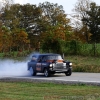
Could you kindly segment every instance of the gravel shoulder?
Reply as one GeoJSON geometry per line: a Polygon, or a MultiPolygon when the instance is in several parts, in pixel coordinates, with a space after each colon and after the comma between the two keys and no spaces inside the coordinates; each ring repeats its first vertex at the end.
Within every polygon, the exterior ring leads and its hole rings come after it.
{"type": "Polygon", "coordinates": [[[61,84],[74,85],[87,85],[100,86],[100,83],[96,82],[88,82],[74,81],[70,81],[56,80],[51,80],[41,79],[37,79],[31,78],[33,79],[29,78],[19,78],[7,77],[3,77],[5,78],[0,78],[0,82],[31,82],[32,83],[37,82],[41,83],[39,82],[44,83],[50,83],[61,84]]]}

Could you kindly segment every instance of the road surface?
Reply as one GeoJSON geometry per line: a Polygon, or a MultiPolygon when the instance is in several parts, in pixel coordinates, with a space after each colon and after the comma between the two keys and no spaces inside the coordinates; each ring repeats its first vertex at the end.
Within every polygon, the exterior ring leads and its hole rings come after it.
{"type": "Polygon", "coordinates": [[[50,77],[46,77],[42,74],[40,74],[40,73],[35,76],[25,75],[27,76],[23,75],[25,76],[0,76],[0,80],[7,78],[6,79],[8,78],[17,79],[33,80],[37,81],[35,80],[46,81],[50,81],[65,82],[71,82],[86,83],[91,83],[95,84],[95,83],[100,85],[100,73],[87,73],[73,72],[71,76],[65,76],[65,74],[57,74],[53,75],[50,77]]]}

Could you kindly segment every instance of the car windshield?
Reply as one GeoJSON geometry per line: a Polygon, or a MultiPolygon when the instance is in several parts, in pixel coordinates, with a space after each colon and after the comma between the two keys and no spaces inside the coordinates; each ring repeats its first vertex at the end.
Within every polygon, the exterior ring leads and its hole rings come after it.
{"type": "Polygon", "coordinates": [[[51,56],[47,56],[47,60],[62,60],[62,57],[59,55],[49,55],[51,56]]]}

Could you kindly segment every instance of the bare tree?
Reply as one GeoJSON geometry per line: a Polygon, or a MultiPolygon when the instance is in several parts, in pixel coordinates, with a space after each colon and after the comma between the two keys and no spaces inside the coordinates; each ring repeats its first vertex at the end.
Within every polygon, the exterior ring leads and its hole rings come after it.
{"type": "Polygon", "coordinates": [[[85,29],[84,32],[86,39],[87,42],[89,42],[89,33],[90,35],[89,30],[88,26],[84,23],[85,22],[81,20],[85,17],[85,18],[88,17],[88,13],[87,15],[86,11],[90,10],[90,4],[93,2],[90,0],[78,0],[75,5],[75,8],[72,10],[76,13],[76,17],[78,14],[78,21],[80,18],[80,21],[82,21],[82,27],[86,28],[85,29]]]}
{"type": "Polygon", "coordinates": [[[75,8],[72,10],[74,11],[80,15],[80,17],[84,18],[82,17],[86,16],[85,17],[87,16],[86,11],[90,9],[90,3],[93,1],[87,0],[78,0],[75,5],[75,8]]]}

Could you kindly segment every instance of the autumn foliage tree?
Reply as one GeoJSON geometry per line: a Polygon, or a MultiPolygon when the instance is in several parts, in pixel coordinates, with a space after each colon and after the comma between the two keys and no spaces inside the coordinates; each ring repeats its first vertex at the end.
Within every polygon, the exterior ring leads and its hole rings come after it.
{"type": "Polygon", "coordinates": [[[42,40],[40,39],[42,44],[42,48],[48,51],[57,52],[63,52],[62,48],[64,43],[67,39],[66,38],[67,35],[66,34],[71,31],[71,26],[69,25],[70,21],[70,20],[65,13],[62,6],[60,5],[47,2],[45,2],[41,4],[40,2],[39,6],[42,11],[42,15],[41,16],[42,22],[40,23],[43,28],[42,29],[40,34],[40,38],[42,38],[42,40]]]}
{"type": "Polygon", "coordinates": [[[62,31],[65,31],[61,29],[60,24],[59,26],[55,26],[49,27],[48,31],[49,29],[49,31],[46,32],[41,35],[41,38],[44,39],[40,42],[42,42],[42,47],[44,50],[48,50],[49,53],[51,50],[55,52],[61,52],[61,43],[60,45],[61,41],[63,41],[61,42],[65,41],[65,33],[62,31]]]}
{"type": "Polygon", "coordinates": [[[55,52],[62,52],[62,44],[68,40],[72,39],[70,38],[71,34],[70,34],[72,30],[70,24],[69,26],[70,20],[65,13],[62,6],[60,5],[47,2],[43,2],[45,3],[40,3],[38,7],[36,5],[32,5],[28,4],[22,5],[18,4],[8,5],[4,7],[1,16],[2,14],[1,18],[3,25],[4,26],[9,29],[10,34],[11,38],[10,40],[11,40],[10,44],[11,48],[10,50],[17,50],[20,48],[24,50],[25,44],[29,43],[30,42],[31,47],[36,48],[37,48],[39,42],[41,47],[46,47],[46,45],[50,45],[49,46],[47,49],[51,50],[55,52]],[[21,30],[23,29],[26,31],[23,31],[21,30]],[[26,32],[28,33],[26,34],[25,32],[26,32]],[[56,49],[57,47],[57,51],[56,49]]]}
{"type": "Polygon", "coordinates": [[[30,43],[33,47],[34,43],[33,39],[35,39],[34,36],[34,34],[37,34],[39,29],[37,26],[39,25],[37,24],[39,20],[38,19],[41,13],[41,11],[36,5],[24,4],[26,5],[14,4],[12,5],[7,5],[3,8],[2,13],[1,19],[4,26],[8,27],[10,30],[10,31],[14,31],[15,30],[16,32],[16,29],[24,29],[28,34],[28,38],[30,39],[30,43]]]}
{"type": "Polygon", "coordinates": [[[25,51],[23,50],[28,49],[28,45],[30,42],[29,38],[28,40],[28,34],[24,31],[26,30],[20,29],[14,29],[11,34],[11,35],[13,38],[12,39],[13,43],[12,44],[12,48],[18,51],[18,50],[25,51]]]}
{"type": "Polygon", "coordinates": [[[5,27],[1,27],[0,32],[0,44],[2,52],[4,52],[8,51],[9,48],[11,44],[10,43],[11,40],[10,35],[9,29],[8,29],[5,27]]]}

